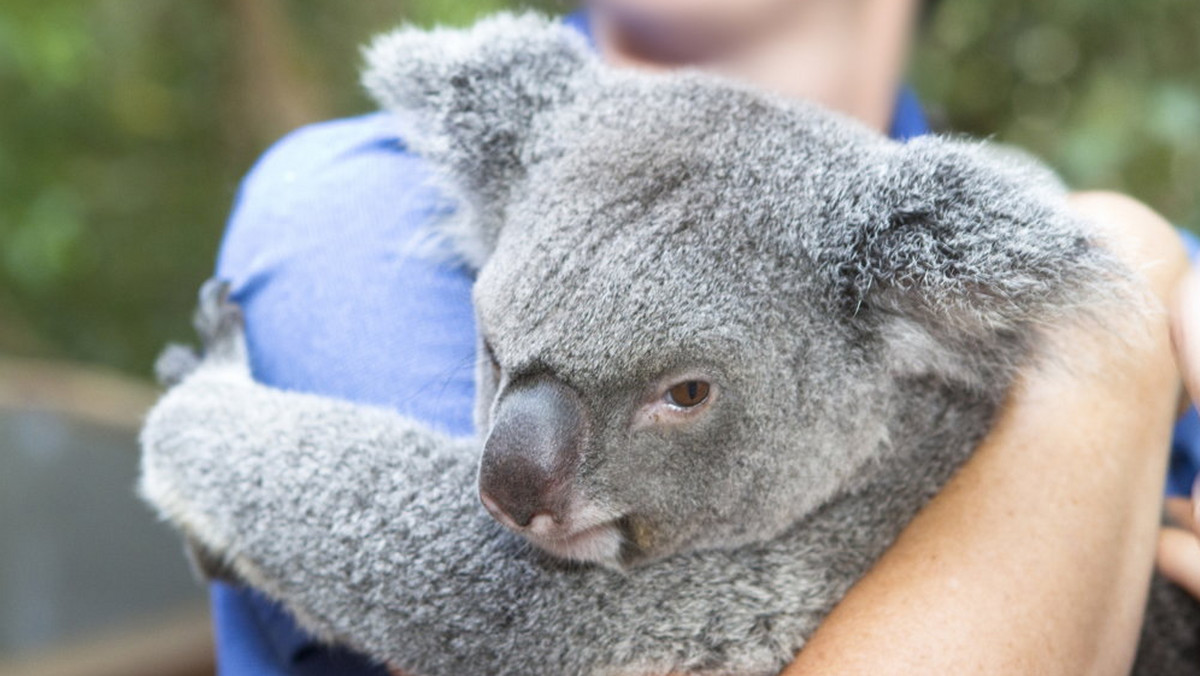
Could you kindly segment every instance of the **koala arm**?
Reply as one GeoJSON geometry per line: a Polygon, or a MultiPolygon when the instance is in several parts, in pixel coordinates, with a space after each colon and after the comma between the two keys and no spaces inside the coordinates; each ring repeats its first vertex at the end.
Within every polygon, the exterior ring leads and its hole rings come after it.
{"type": "MultiPolygon", "coordinates": [[[[1128,335],[1110,339],[1076,326],[1058,330],[1049,363],[1026,375],[995,429],[960,472],[907,527],[899,539],[823,623],[787,674],[834,673],[1128,673],[1136,648],[1154,552],[1163,476],[1178,381],[1162,316],[1151,312],[1148,326],[1134,326],[1114,308],[1110,326],[1128,329],[1128,335]]],[[[1114,251],[1132,268],[1142,271],[1154,298],[1165,303],[1186,266],[1178,238],[1164,221],[1144,207],[1120,196],[1092,194],[1072,197],[1072,208],[1098,225],[1114,251]]]]}
{"type": "Polygon", "coordinates": [[[337,482],[356,479],[336,470],[345,464],[365,471],[354,488],[362,491],[383,490],[371,480],[390,479],[393,486],[411,480],[414,494],[427,473],[469,479],[476,456],[472,441],[452,439],[388,410],[271,388],[254,382],[243,364],[222,361],[209,355],[156,403],[143,428],[140,493],[201,548],[205,574],[230,577],[255,584],[266,581],[250,562],[237,559],[236,552],[255,551],[257,536],[271,537],[245,528],[244,516],[248,511],[282,517],[290,523],[269,525],[272,530],[293,526],[292,520],[303,520],[302,530],[318,525],[346,535],[355,525],[347,513],[333,514],[298,507],[305,500],[324,506],[336,501],[337,482]],[[283,465],[297,470],[295,474],[276,471],[283,465]],[[348,516],[347,524],[331,523],[339,516],[348,516]],[[231,494],[244,498],[244,502],[229,501],[231,494]]]}
{"type": "Polygon", "coordinates": [[[203,360],[181,349],[169,350],[159,364],[160,377],[176,384],[150,412],[142,433],[141,494],[184,535],[202,572],[251,585],[284,604],[305,630],[326,641],[341,643],[407,672],[424,676],[469,673],[507,674],[624,673],[773,674],[789,660],[828,608],[822,601],[845,591],[817,572],[831,564],[819,557],[800,557],[811,545],[765,555],[777,564],[764,567],[761,554],[743,559],[718,551],[624,573],[552,562],[487,517],[476,495],[477,442],[447,437],[390,410],[271,388],[251,380],[237,307],[226,302],[223,286],[210,284],[204,288],[196,323],[206,346],[203,360]],[[762,617],[774,617],[765,632],[762,617]]]}
{"type": "MultiPolygon", "coordinates": [[[[379,526],[365,517],[372,507],[364,504],[374,496],[397,495],[389,506],[402,514],[409,504],[421,502],[422,489],[436,491],[439,482],[469,486],[475,457],[470,441],[450,439],[387,410],[272,389],[251,380],[239,309],[226,300],[227,288],[213,281],[203,288],[195,323],[204,344],[203,360],[188,348],[174,346],[165,351],[156,366],[160,379],[173,386],[149,415],[142,433],[143,457],[140,489],[144,497],[185,535],[192,558],[204,574],[251,584],[280,599],[294,597],[294,591],[276,581],[297,579],[279,570],[278,563],[299,559],[288,547],[293,546],[312,553],[354,550],[362,543],[343,548],[355,531],[379,526]],[[326,551],[311,539],[322,529],[337,539],[326,551]],[[356,509],[344,501],[364,501],[356,509]]],[[[305,627],[327,638],[343,632],[336,621],[324,617],[319,603],[296,609],[305,627]]],[[[320,564],[296,561],[310,573],[320,576],[320,564]]],[[[332,588],[320,583],[308,587],[332,593],[332,588]]]]}

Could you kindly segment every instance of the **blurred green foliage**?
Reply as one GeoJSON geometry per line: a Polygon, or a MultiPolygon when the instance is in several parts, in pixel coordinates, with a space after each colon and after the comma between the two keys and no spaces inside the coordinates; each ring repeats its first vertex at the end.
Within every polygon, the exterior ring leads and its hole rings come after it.
{"type": "MultiPolygon", "coordinates": [[[[373,33],[402,21],[464,23],[481,14],[518,5],[563,12],[563,2],[495,0],[356,0],[352,3],[321,0],[3,0],[0,20],[0,352],[94,361],[143,375],[164,341],[185,338],[194,289],[210,272],[219,237],[241,175],[274,139],[301,123],[370,110],[357,85],[358,47],[373,33]]],[[[920,40],[912,77],[921,96],[946,128],[1016,143],[1051,161],[1075,187],[1115,189],[1133,194],[1181,225],[1200,228],[1200,15],[1195,0],[946,0],[920,40]]]]}
{"type": "Polygon", "coordinates": [[[1055,165],[1073,188],[1118,190],[1147,202],[1175,224],[1200,231],[1200,5],[1194,0],[944,0],[916,55],[912,77],[924,100],[943,115],[947,129],[996,138],[1028,149],[1055,165]]]}

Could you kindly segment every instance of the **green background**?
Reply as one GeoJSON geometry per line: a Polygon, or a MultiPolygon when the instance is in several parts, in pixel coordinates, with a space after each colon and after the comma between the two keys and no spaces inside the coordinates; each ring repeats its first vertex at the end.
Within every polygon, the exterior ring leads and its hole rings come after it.
{"type": "MultiPolygon", "coordinates": [[[[99,363],[144,377],[163,342],[190,338],[187,320],[197,285],[207,276],[239,178],[272,141],[302,123],[370,110],[357,84],[358,47],[372,34],[402,21],[464,23],[483,13],[530,3],[470,0],[332,2],[324,0],[4,0],[0,10],[0,353],[99,363]]],[[[1073,187],[1120,190],[1145,201],[1182,227],[1200,229],[1200,7],[1195,0],[945,0],[918,44],[911,79],[941,128],[1018,143],[1054,164],[1073,187]]],[[[566,11],[568,4],[545,2],[531,5],[550,11],[566,11]]]]}

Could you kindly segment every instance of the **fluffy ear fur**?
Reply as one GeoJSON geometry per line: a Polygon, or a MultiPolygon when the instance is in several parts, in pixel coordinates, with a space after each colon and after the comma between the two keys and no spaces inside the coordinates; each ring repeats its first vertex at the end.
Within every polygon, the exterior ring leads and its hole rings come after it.
{"type": "Polygon", "coordinates": [[[440,167],[456,188],[459,212],[448,235],[468,263],[479,268],[494,246],[512,187],[524,177],[529,162],[523,152],[531,135],[536,133],[538,114],[574,99],[574,89],[597,60],[583,37],[574,29],[538,15],[499,14],[467,30],[402,28],[377,38],[365,51],[364,85],[383,108],[399,114],[405,144],[440,167]]]}
{"type": "Polygon", "coordinates": [[[1128,289],[1129,273],[1098,241],[1098,231],[1070,213],[1061,184],[1051,172],[1011,151],[996,149],[977,143],[928,136],[897,147],[887,163],[869,222],[843,230],[845,238],[833,243],[837,285],[849,313],[877,321],[898,358],[922,369],[930,359],[968,352],[985,341],[995,345],[997,335],[1027,335],[1036,324],[1085,318],[1117,290],[1128,289]]]}

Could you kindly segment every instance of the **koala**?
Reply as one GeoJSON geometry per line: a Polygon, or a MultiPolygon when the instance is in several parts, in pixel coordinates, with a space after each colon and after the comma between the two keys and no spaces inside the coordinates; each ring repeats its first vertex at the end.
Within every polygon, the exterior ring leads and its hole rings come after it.
{"type": "MultiPolygon", "coordinates": [[[[206,350],[202,360],[177,348],[159,363],[172,386],[148,416],[142,435],[141,494],[188,539],[203,572],[252,584],[287,607],[307,630],[416,674],[775,674],[792,659],[828,612],[986,435],[1015,376],[1045,354],[1047,325],[1097,321],[1104,303],[1138,304],[1137,280],[1067,208],[1059,181],[1034,162],[980,143],[936,137],[897,143],[834,113],[691,71],[655,74],[609,68],[571,30],[534,15],[501,15],[464,30],[397,30],[370,46],[365,82],[414,150],[429,160],[458,209],[437,231],[442,245],[478,274],[473,296],[479,331],[477,438],[452,438],[393,411],[266,387],[252,381],[238,310],[220,282],[204,286],[196,323],[206,350]]],[[[1137,673],[1182,674],[1200,670],[1200,607],[1183,592],[1156,579],[1137,673]]]]}

